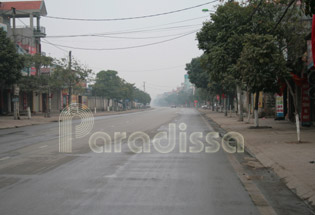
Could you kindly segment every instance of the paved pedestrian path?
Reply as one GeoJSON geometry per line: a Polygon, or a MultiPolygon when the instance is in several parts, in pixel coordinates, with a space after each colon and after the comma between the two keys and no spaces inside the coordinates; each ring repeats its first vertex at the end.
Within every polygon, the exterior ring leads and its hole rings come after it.
{"type": "MultiPolygon", "coordinates": [[[[0,129],[14,128],[27,126],[34,125],[49,123],[54,122],[58,122],[59,120],[59,114],[55,114],[48,118],[41,114],[40,115],[36,115],[31,117],[29,120],[27,116],[22,116],[21,115],[20,120],[15,120],[14,121],[13,116],[0,116],[0,129]]],[[[102,116],[119,114],[136,112],[146,110],[148,109],[133,109],[131,110],[123,111],[115,112],[117,111],[103,112],[98,112],[93,116],[102,116]]]]}
{"type": "Polygon", "coordinates": [[[225,131],[235,131],[241,133],[245,139],[245,146],[248,152],[258,159],[264,166],[272,168],[279,177],[283,179],[287,186],[301,198],[305,200],[314,207],[315,205],[315,164],[311,162],[315,160],[315,127],[308,127],[310,128],[302,127],[301,129],[301,137],[302,143],[297,143],[297,138],[295,124],[285,120],[280,122],[270,118],[259,120],[261,126],[270,126],[273,128],[251,129],[248,127],[253,126],[253,118],[249,124],[245,122],[239,122],[237,117],[235,114],[227,117],[222,113],[215,112],[208,110],[199,110],[205,117],[210,118],[222,127],[225,131]]]}

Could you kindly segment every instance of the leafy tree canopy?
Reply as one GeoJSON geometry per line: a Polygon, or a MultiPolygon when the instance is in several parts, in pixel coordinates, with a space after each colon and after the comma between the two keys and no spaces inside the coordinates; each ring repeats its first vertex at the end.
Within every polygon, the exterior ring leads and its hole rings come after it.
{"type": "Polygon", "coordinates": [[[140,90],[134,86],[134,84],[129,83],[124,80],[118,76],[118,72],[113,70],[101,70],[96,76],[96,80],[94,85],[93,86],[93,94],[99,96],[103,96],[109,99],[123,100],[136,101],[143,104],[147,104],[151,102],[151,98],[150,95],[140,90]]]}
{"type": "Polygon", "coordinates": [[[24,59],[22,55],[18,54],[15,46],[13,42],[8,38],[7,39],[6,33],[1,27],[0,29],[0,84],[1,86],[15,84],[21,77],[21,71],[24,67],[24,59]]]}
{"type": "Polygon", "coordinates": [[[246,34],[245,38],[245,42],[243,50],[241,56],[238,61],[237,66],[238,69],[242,75],[244,84],[249,91],[253,93],[262,91],[267,92],[276,92],[279,86],[277,81],[279,78],[287,76],[288,72],[286,66],[286,62],[282,53],[278,46],[276,45],[277,43],[276,39],[271,35],[246,34]]]}
{"type": "Polygon", "coordinates": [[[209,76],[206,70],[202,67],[201,62],[201,57],[197,57],[199,58],[193,58],[190,63],[186,64],[186,68],[185,68],[189,76],[189,79],[191,83],[195,84],[196,87],[201,88],[208,88],[209,76]]]}

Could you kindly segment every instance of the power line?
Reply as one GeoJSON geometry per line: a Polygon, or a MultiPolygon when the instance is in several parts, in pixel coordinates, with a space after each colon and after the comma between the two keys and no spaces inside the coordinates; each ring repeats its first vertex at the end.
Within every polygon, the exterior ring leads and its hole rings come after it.
{"type": "Polygon", "coordinates": [[[172,11],[161,13],[149,15],[140,16],[132,17],[117,18],[93,19],[73,18],[65,17],[49,16],[44,17],[46,18],[57,19],[61,20],[76,21],[121,21],[128,20],[141,19],[154,17],[171,14],[185,11],[189,10],[203,6],[220,1],[218,0],[213,0],[215,1],[208,2],[190,7],[182,9],[172,11]]]}
{"type": "MultiPolygon", "coordinates": [[[[195,31],[176,37],[166,40],[160,41],[158,42],[141,45],[135,46],[126,47],[114,48],[91,48],[75,47],[63,45],[52,43],[51,42],[48,44],[54,45],[60,47],[68,48],[73,49],[83,50],[90,51],[105,51],[118,50],[131,49],[138,48],[155,45],[167,42],[181,38],[192,34],[197,32],[198,31],[195,31]]],[[[45,43],[48,43],[48,41],[46,42],[42,41],[45,43]]]]}
{"type": "Polygon", "coordinates": [[[43,39],[44,41],[41,41],[45,43],[55,47],[56,48],[65,52],[68,53],[68,51],[46,40],[46,39],[43,39]],[[45,41],[45,42],[44,41],[45,41]]]}
{"type": "MultiPolygon", "coordinates": [[[[182,68],[186,65],[182,65],[178,66],[164,67],[163,68],[149,69],[133,70],[129,70],[121,69],[120,68],[119,73],[141,73],[146,72],[163,71],[167,71],[177,68],[182,68]]],[[[93,69],[98,70],[103,70],[104,68],[97,67],[93,67],[93,69]]]]}
{"type": "MultiPolygon", "coordinates": [[[[161,38],[172,37],[182,35],[186,33],[190,33],[192,31],[184,31],[186,32],[181,32],[181,33],[165,35],[157,36],[141,37],[135,37],[119,36],[106,36],[108,35],[100,36],[96,36],[102,38],[119,39],[135,40],[139,40],[156,39],[161,38]]],[[[70,41],[72,42],[78,42],[83,43],[81,42],[86,42],[86,40],[80,40],[70,41]]],[[[88,41],[91,42],[95,42],[99,43],[101,41],[92,40],[94,41],[88,41]]],[[[62,42],[70,42],[65,40],[63,41],[59,41],[62,42]]],[[[195,29],[196,31],[200,29],[195,29]]],[[[54,39],[56,38],[51,38],[54,39]]]]}
{"type": "Polygon", "coordinates": [[[24,22],[19,18],[18,19],[25,27],[29,27],[24,23],[26,22],[24,22]]]}
{"type": "Polygon", "coordinates": [[[194,25],[189,25],[175,26],[164,28],[159,28],[143,30],[136,30],[122,31],[114,32],[96,33],[88,34],[70,35],[59,35],[47,36],[47,38],[60,38],[77,37],[92,37],[103,36],[112,35],[129,34],[134,33],[151,32],[155,32],[161,30],[171,30],[185,28],[189,28],[199,26],[201,26],[201,24],[196,24],[194,25]]]}
{"type": "MultiPolygon", "coordinates": [[[[182,23],[184,22],[191,21],[204,18],[209,18],[209,16],[201,16],[199,17],[194,18],[178,21],[169,23],[158,25],[153,26],[149,27],[141,28],[140,29],[150,28],[153,27],[164,26],[172,24],[182,23]]],[[[28,13],[23,11],[17,10],[15,11],[18,11],[19,13],[28,14],[30,13],[28,13]]],[[[26,26],[27,26],[20,18],[19,20],[26,26]]],[[[1,14],[5,14],[7,12],[11,12],[11,10],[9,10],[4,13],[1,14]]],[[[210,11],[212,11],[211,9],[210,11]]]]}
{"type": "MultiPolygon", "coordinates": [[[[47,41],[45,43],[53,46],[63,51],[68,53],[68,51],[62,48],[58,47],[52,43],[48,41],[45,39],[42,40],[47,41]]],[[[27,36],[20,34],[19,34],[15,36],[25,39],[33,39],[35,38],[31,36],[27,36]]]]}
{"type": "Polygon", "coordinates": [[[292,0],[288,5],[285,10],[278,22],[276,24],[274,28],[272,29],[275,30],[281,22],[285,16],[288,10],[293,4],[296,0],[292,0]]]}
{"type": "Polygon", "coordinates": [[[204,18],[209,18],[209,16],[201,16],[199,17],[193,18],[180,21],[173,22],[159,25],[156,25],[155,27],[168,25],[173,24],[181,23],[189,21],[191,21],[204,18]]]}
{"type": "MultiPolygon", "coordinates": [[[[179,34],[163,35],[159,36],[143,37],[129,37],[113,36],[97,36],[100,37],[106,38],[119,39],[132,39],[136,40],[147,39],[153,39],[162,38],[176,36],[184,34],[182,33],[177,33],[179,34]]],[[[188,33],[187,31],[186,33],[188,33]]]]}
{"type": "Polygon", "coordinates": [[[146,86],[149,88],[156,90],[161,90],[166,91],[164,90],[169,91],[171,91],[175,88],[173,87],[166,87],[160,88],[162,87],[158,87],[146,86]]]}
{"type": "Polygon", "coordinates": [[[134,73],[141,72],[145,72],[160,71],[166,71],[171,70],[177,68],[181,68],[185,66],[183,65],[179,66],[176,66],[163,68],[153,69],[140,70],[124,71],[123,70],[120,72],[131,73],[136,72],[134,73]]]}
{"type": "MultiPolygon", "coordinates": [[[[159,38],[172,36],[176,36],[181,34],[181,33],[179,34],[167,35],[163,36],[149,37],[125,37],[109,36],[106,35],[102,36],[98,36],[101,37],[112,38],[117,39],[115,38],[121,39],[119,38],[126,39],[146,39],[159,38]]],[[[157,27],[161,26],[165,26],[173,24],[183,23],[184,22],[196,20],[201,19],[207,18],[210,16],[200,16],[202,17],[198,17],[190,19],[189,19],[173,22],[168,23],[159,25],[151,26],[152,27],[139,28],[141,29],[145,29],[157,27]]],[[[183,27],[181,26],[172,26],[175,27],[183,27]]],[[[138,30],[140,29],[136,29],[134,30],[138,30]]]]}
{"type": "Polygon", "coordinates": [[[148,82],[147,81],[148,85],[153,85],[151,86],[156,87],[169,88],[174,88],[174,86],[173,86],[159,85],[148,82]]]}

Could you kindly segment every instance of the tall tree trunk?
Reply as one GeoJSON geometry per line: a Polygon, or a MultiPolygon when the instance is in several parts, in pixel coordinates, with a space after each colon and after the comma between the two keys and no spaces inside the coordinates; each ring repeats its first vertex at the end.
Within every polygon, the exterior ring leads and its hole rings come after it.
{"type": "Polygon", "coordinates": [[[224,116],[227,116],[227,97],[225,94],[224,101],[224,116]]]}
{"type": "Polygon", "coordinates": [[[257,93],[256,91],[255,100],[254,114],[255,120],[255,127],[259,127],[258,111],[259,97],[259,93],[260,95],[259,90],[257,93]]]}
{"type": "Polygon", "coordinates": [[[97,106],[96,103],[97,105],[96,99],[97,101],[96,96],[95,94],[94,99],[94,114],[98,113],[97,112],[97,106]]]}
{"type": "MultiPolygon", "coordinates": [[[[72,101],[72,81],[70,78],[69,93],[69,104],[68,104],[70,108],[72,101]]],[[[72,53],[73,52],[69,51],[69,72],[71,75],[72,71],[72,53]]]]}
{"type": "Polygon", "coordinates": [[[215,109],[215,108],[214,104],[215,100],[213,96],[211,100],[212,111],[216,110],[215,109]]]}
{"type": "Polygon", "coordinates": [[[243,111],[242,96],[242,91],[240,86],[238,84],[237,86],[237,93],[238,109],[239,119],[237,120],[242,121],[243,121],[243,111]]]}
{"type": "Polygon", "coordinates": [[[225,102],[222,102],[222,95],[220,96],[219,105],[219,112],[222,113],[223,113],[223,109],[222,106],[224,105],[221,105],[225,102]]]}
{"type": "Polygon", "coordinates": [[[47,111],[47,117],[50,118],[51,116],[51,108],[52,100],[51,102],[52,99],[50,87],[48,89],[48,104],[47,108],[48,106],[47,111]]]}
{"type": "Polygon", "coordinates": [[[292,88],[289,82],[285,79],[285,81],[289,89],[290,94],[292,95],[293,101],[295,112],[296,129],[297,131],[297,139],[299,143],[301,142],[300,127],[299,115],[297,107],[297,94],[296,92],[294,93],[292,88]]]}
{"type": "Polygon", "coordinates": [[[69,90],[69,96],[68,101],[68,105],[70,108],[72,101],[72,87],[70,86],[68,90],[69,90]]]}
{"type": "Polygon", "coordinates": [[[20,119],[19,112],[19,88],[17,84],[14,84],[13,87],[13,93],[14,103],[13,101],[14,109],[14,120],[18,120],[20,119]]]}
{"type": "Polygon", "coordinates": [[[247,117],[247,123],[250,123],[251,109],[251,93],[250,92],[246,93],[248,94],[248,108],[247,113],[248,111],[247,115],[248,119],[247,117]]]}

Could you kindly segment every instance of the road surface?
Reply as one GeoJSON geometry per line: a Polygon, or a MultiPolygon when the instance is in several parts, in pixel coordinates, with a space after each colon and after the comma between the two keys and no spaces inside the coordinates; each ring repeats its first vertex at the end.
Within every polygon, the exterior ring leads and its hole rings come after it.
{"type": "MultiPolygon", "coordinates": [[[[55,123],[12,129],[0,130],[0,215],[54,215],[59,214],[88,215],[112,214],[123,215],[146,215],[150,214],[181,215],[221,215],[232,214],[237,215],[260,214],[236,174],[225,152],[221,149],[216,153],[189,153],[189,137],[191,133],[196,132],[208,133],[212,131],[196,110],[180,108],[158,108],[151,110],[134,113],[99,117],[95,118],[93,130],[88,136],[78,139],[74,137],[72,153],[59,153],[59,124],[55,123]],[[107,132],[112,138],[114,132],[126,132],[127,137],[138,131],[146,132],[151,139],[158,132],[169,132],[169,123],[175,123],[177,128],[176,141],[176,147],[169,153],[161,153],[155,150],[151,143],[150,153],[135,153],[128,148],[127,140],[123,140],[122,151],[117,153],[93,153],[89,145],[89,137],[96,132],[107,132]],[[187,125],[185,131],[188,138],[187,153],[179,153],[179,126],[182,122],[187,125]]],[[[77,119],[73,125],[79,124],[77,119]]],[[[101,146],[99,140],[96,145],[101,146]]]]}

